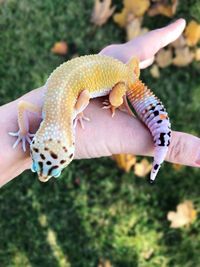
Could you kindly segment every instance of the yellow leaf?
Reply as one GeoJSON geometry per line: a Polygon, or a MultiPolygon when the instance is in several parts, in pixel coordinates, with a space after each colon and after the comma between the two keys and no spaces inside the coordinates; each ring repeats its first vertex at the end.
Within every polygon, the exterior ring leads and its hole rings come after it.
{"type": "Polygon", "coordinates": [[[134,17],[134,15],[133,14],[129,14],[127,17],[127,21],[128,21],[126,25],[127,41],[129,41],[133,39],[138,36],[142,35],[147,32],[150,31],[146,28],[142,28],[141,26],[142,22],[142,18],[140,17],[134,17]]]}
{"type": "Polygon", "coordinates": [[[197,48],[195,51],[195,59],[196,61],[200,61],[200,48],[197,48]]]}
{"type": "Polygon", "coordinates": [[[159,68],[157,64],[154,64],[150,69],[150,74],[153,76],[151,77],[158,78],[160,77],[160,73],[159,68]]]}
{"type": "Polygon", "coordinates": [[[188,47],[183,47],[185,48],[176,48],[175,51],[175,55],[176,55],[174,59],[173,60],[173,64],[180,67],[183,67],[189,64],[193,61],[194,55],[194,53],[190,51],[188,47]]]}
{"type": "Polygon", "coordinates": [[[172,166],[174,170],[178,171],[182,169],[183,167],[183,165],[179,164],[177,164],[173,163],[172,166]]]}
{"type": "Polygon", "coordinates": [[[52,52],[56,54],[62,55],[66,55],[68,51],[68,46],[66,42],[62,41],[58,42],[56,42],[52,48],[51,51],[52,52]]]}
{"type": "Polygon", "coordinates": [[[156,57],[155,61],[156,61],[159,67],[164,68],[168,66],[172,63],[172,50],[170,49],[162,49],[157,53],[156,57]]]}
{"type": "Polygon", "coordinates": [[[112,267],[111,262],[109,260],[105,260],[101,259],[98,265],[98,267],[112,267]]]}
{"type": "Polygon", "coordinates": [[[150,16],[163,15],[168,17],[172,17],[176,12],[177,7],[178,3],[178,0],[173,0],[172,3],[172,5],[168,5],[164,3],[160,2],[154,4],[148,11],[148,15],[150,16]]]}
{"type": "Polygon", "coordinates": [[[149,163],[148,160],[144,159],[139,163],[136,163],[134,168],[134,172],[137,176],[142,177],[146,176],[151,170],[152,168],[152,164],[149,163]]]}
{"type": "Polygon", "coordinates": [[[127,20],[128,10],[125,8],[124,7],[120,13],[116,13],[113,17],[114,21],[121,27],[125,27],[127,23],[127,20]]]}
{"type": "Polygon", "coordinates": [[[148,0],[124,0],[124,7],[136,16],[143,16],[144,14],[148,9],[150,5],[150,1],[148,0]]]}
{"type": "Polygon", "coordinates": [[[195,46],[198,42],[200,39],[200,23],[199,25],[196,21],[192,20],[187,26],[185,30],[185,35],[188,46],[195,46]]]}
{"type": "Polygon", "coordinates": [[[118,167],[122,169],[126,172],[129,172],[133,165],[134,166],[136,162],[136,157],[134,155],[128,154],[119,154],[117,155],[113,155],[112,157],[117,163],[118,167]]]}
{"type": "Polygon", "coordinates": [[[168,220],[172,222],[171,223],[170,227],[173,228],[178,228],[182,227],[191,223],[196,219],[197,215],[197,211],[194,209],[193,204],[191,201],[184,201],[184,202],[178,205],[177,207],[177,211],[175,212],[172,211],[168,212],[167,217],[168,220]]]}
{"type": "Polygon", "coordinates": [[[109,18],[113,13],[115,9],[115,7],[110,8],[112,3],[111,0],[105,0],[99,1],[101,0],[95,0],[95,2],[91,18],[91,22],[95,24],[96,25],[101,26],[106,23],[109,18]]]}
{"type": "Polygon", "coordinates": [[[182,34],[178,39],[171,43],[171,45],[175,48],[180,48],[186,46],[186,40],[182,34]]]}

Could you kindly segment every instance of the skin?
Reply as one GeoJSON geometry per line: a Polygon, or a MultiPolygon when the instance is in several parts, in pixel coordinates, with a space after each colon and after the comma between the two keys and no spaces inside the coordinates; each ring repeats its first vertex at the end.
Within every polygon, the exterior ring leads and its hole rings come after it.
{"type": "MultiPolygon", "coordinates": [[[[75,158],[78,159],[99,157],[122,153],[131,153],[137,155],[153,156],[153,142],[150,133],[144,125],[137,119],[117,109],[115,118],[110,117],[110,111],[101,109],[102,105],[102,97],[91,101],[85,111],[85,115],[91,119],[90,123],[85,122],[85,130],[78,124],[76,128],[76,145],[75,158]]],[[[12,179],[16,177],[31,166],[31,160],[29,154],[29,150],[24,154],[20,145],[14,150],[12,146],[15,139],[7,134],[11,131],[17,131],[17,103],[21,100],[25,100],[42,107],[44,87],[40,87],[21,97],[21,98],[0,107],[0,122],[1,126],[0,131],[0,186],[2,186],[12,179]]],[[[182,32],[185,26],[185,22],[182,18],[166,27],[152,31],[127,43],[107,46],[100,53],[117,58],[125,63],[135,54],[140,60],[140,67],[144,68],[150,65],[153,61],[155,53],[160,49],[178,38],[182,32]]],[[[184,133],[173,131],[171,144],[166,159],[167,161],[180,164],[196,167],[200,167],[200,138],[184,133]]],[[[36,115],[30,114],[29,118],[30,126],[30,132],[35,133],[39,126],[40,120],[36,115]]]]}

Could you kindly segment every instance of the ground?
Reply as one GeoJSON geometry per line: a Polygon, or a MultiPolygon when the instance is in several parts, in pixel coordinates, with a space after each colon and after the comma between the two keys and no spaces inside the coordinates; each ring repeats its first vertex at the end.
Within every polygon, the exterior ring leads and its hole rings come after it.
{"type": "MultiPolygon", "coordinates": [[[[20,267],[35,266],[39,267],[54,266],[90,267],[97,266],[100,259],[107,259],[115,266],[120,267],[137,266],[141,267],[172,266],[181,267],[200,266],[200,236],[199,232],[200,222],[198,218],[191,226],[181,229],[171,229],[166,218],[168,211],[174,210],[177,204],[188,199],[193,201],[196,209],[200,210],[200,198],[199,194],[200,182],[198,169],[187,167],[175,171],[170,163],[165,163],[161,170],[155,186],[151,186],[143,179],[137,177],[132,173],[126,174],[117,168],[115,162],[108,158],[74,161],[64,172],[60,181],[51,180],[48,184],[41,184],[31,172],[27,171],[1,189],[0,198],[0,266],[7,267],[20,267]],[[152,255],[147,259],[148,254],[152,249],[152,255]]],[[[0,2],[0,56],[1,60],[0,67],[0,104],[4,104],[18,97],[26,92],[43,84],[52,70],[61,63],[76,53],[80,55],[91,53],[96,53],[105,46],[111,43],[121,42],[125,40],[125,33],[115,25],[112,19],[103,27],[98,28],[91,24],[90,19],[93,4],[93,0],[81,1],[57,0],[40,1],[34,0],[9,0],[0,2]],[[51,48],[55,42],[61,40],[66,40],[69,46],[69,52],[66,57],[60,57],[51,53],[51,48]]],[[[200,112],[200,64],[193,63],[186,68],[178,68],[173,66],[162,70],[160,79],[156,80],[151,77],[148,69],[142,72],[142,78],[158,95],[168,109],[174,129],[200,135],[200,126],[199,122],[200,112]]],[[[198,1],[187,0],[179,6],[176,17],[184,17],[188,21],[194,18],[200,21],[200,5],[198,1]]],[[[169,23],[170,19],[159,16],[145,19],[144,24],[151,29],[157,28],[169,23]]],[[[121,9],[121,1],[114,1],[117,5],[117,10],[121,9]]]]}

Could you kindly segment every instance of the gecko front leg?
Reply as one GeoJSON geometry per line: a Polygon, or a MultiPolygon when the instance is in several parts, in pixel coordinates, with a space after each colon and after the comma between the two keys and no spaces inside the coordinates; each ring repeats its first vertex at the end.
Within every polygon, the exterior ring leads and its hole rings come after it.
{"type": "Polygon", "coordinates": [[[26,101],[23,100],[18,103],[18,108],[17,106],[18,112],[18,122],[19,130],[16,132],[9,132],[8,134],[12,136],[17,137],[17,139],[14,144],[12,148],[16,148],[19,143],[22,142],[22,148],[25,153],[26,149],[26,142],[31,143],[31,138],[35,135],[31,133],[29,133],[29,124],[27,116],[26,111],[29,111],[35,113],[41,114],[42,108],[26,101]]]}
{"type": "Polygon", "coordinates": [[[104,101],[103,104],[104,104],[103,109],[110,109],[112,113],[112,118],[115,114],[116,107],[117,108],[119,108],[123,103],[123,97],[125,96],[127,88],[124,82],[119,82],[113,87],[109,95],[109,101],[104,101]]]}
{"type": "Polygon", "coordinates": [[[88,103],[89,105],[90,95],[88,90],[83,90],[78,97],[77,101],[74,108],[75,108],[75,113],[77,114],[74,120],[74,127],[76,127],[78,120],[80,123],[82,128],[84,129],[84,127],[83,120],[90,121],[90,119],[85,116],[83,112],[83,110],[87,107],[88,103]]]}

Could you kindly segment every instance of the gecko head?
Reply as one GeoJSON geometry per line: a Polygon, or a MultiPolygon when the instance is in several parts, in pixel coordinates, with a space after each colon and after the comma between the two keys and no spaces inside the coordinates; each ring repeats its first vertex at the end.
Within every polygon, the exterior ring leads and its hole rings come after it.
{"type": "Polygon", "coordinates": [[[74,143],[70,145],[65,144],[59,140],[54,140],[50,138],[47,142],[41,142],[37,139],[36,135],[31,144],[30,149],[32,160],[33,161],[31,169],[33,172],[37,172],[40,181],[44,182],[48,181],[51,177],[55,177],[55,178],[59,177],[63,169],[73,160],[74,154],[74,143]]]}

